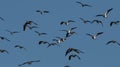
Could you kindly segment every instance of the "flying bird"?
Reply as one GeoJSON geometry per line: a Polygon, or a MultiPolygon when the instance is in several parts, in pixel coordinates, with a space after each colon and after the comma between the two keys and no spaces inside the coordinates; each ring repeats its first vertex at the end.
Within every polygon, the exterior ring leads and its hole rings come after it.
{"type": "Polygon", "coordinates": [[[56,43],[54,42],[52,43],[48,43],[48,44],[47,48],[51,46],[56,46],[54,45],[60,46],[56,43]]]}
{"type": "Polygon", "coordinates": [[[79,54],[81,53],[85,53],[84,52],[78,49],[74,48],[68,48],[66,51],[65,56],[66,56],[71,52],[73,51],[79,54]]]}
{"type": "Polygon", "coordinates": [[[66,67],[71,67],[69,65],[65,65],[67,66],[63,66],[66,67]]]}
{"type": "Polygon", "coordinates": [[[119,45],[120,47],[120,43],[114,40],[111,40],[107,42],[106,45],[111,44],[109,43],[114,43],[115,45],[115,43],[119,45]]]}
{"type": "Polygon", "coordinates": [[[8,32],[12,35],[17,33],[21,33],[18,31],[13,31],[5,30],[8,32]]]}
{"type": "Polygon", "coordinates": [[[91,5],[84,3],[77,1],[75,2],[81,5],[81,7],[93,7],[91,5]]]}
{"type": "Polygon", "coordinates": [[[35,60],[37,61],[28,61],[18,65],[18,66],[22,66],[26,64],[30,65],[35,62],[40,62],[40,60],[35,60]]]}
{"type": "Polygon", "coordinates": [[[36,10],[36,12],[40,13],[42,15],[46,13],[48,13],[50,12],[46,10],[40,11],[42,10],[36,10]]]}
{"type": "Polygon", "coordinates": [[[64,25],[63,24],[67,26],[72,22],[76,22],[72,20],[67,20],[69,21],[64,21],[60,22],[60,25],[64,25]]]}
{"type": "Polygon", "coordinates": [[[21,49],[25,49],[26,51],[26,48],[20,45],[16,45],[13,47],[21,49]]]}
{"type": "Polygon", "coordinates": [[[34,24],[37,25],[38,25],[38,24],[32,21],[26,21],[23,26],[23,31],[25,31],[27,26],[30,25],[34,24]]]}
{"type": "Polygon", "coordinates": [[[1,36],[0,37],[1,40],[5,40],[10,42],[10,40],[5,37],[1,36]]]}
{"type": "Polygon", "coordinates": [[[39,41],[39,45],[42,44],[48,44],[48,42],[46,41],[39,41]]]}
{"type": "Polygon", "coordinates": [[[103,32],[99,32],[95,34],[94,35],[90,34],[87,33],[88,37],[89,35],[94,41],[97,37],[98,36],[100,35],[103,34],[103,32]]]}
{"type": "Polygon", "coordinates": [[[91,22],[91,21],[81,18],[80,19],[84,22],[82,23],[86,23],[91,22]]]}
{"type": "Polygon", "coordinates": [[[0,49],[0,53],[4,53],[4,52],[8,53],[8,51],[3,49],[0,49]]]}
{"type": "Polygon", "coordinates": [[[99,16],[106,18],[107,18],[109,13],[113,10],[113,8],[109,8],[111,9],[108,9],[105,13],[96,15],[96,17],[101,17],[99,16]]]}
{"type": "Polygon", "coordinates": [[[73,54],[69,56],[69,61],[73,58],[77,57],[80,61],[80,57],[78,55],[74,54],[73,54]]]}
{"type": "Polygon", "coordinates": [[[114,25],[112,24],[118,25],[120,22],[120,21],[112,21],[111,23],[110,21],[110,26],[114,25]]]}
{"type": "Polygon", "coordinates": [[[100,25],[104,26],[103,25],[102,21],[98,20],[93,20],[92,23],[102,24],[100,25]]]}
{"type": "Polygon", "coordinates": [[[43,35],[47,35],[47,33],[41,33],[37,31],[33,31],[36,33],[40,36],[43,35]]]}

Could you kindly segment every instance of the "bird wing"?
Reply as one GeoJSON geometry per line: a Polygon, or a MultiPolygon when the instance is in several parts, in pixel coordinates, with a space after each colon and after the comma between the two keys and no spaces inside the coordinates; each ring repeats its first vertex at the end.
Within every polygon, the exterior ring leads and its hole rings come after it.
{"type": "Polygon", "coordinates": [[[4,18],[0,17],[1,20],[4,21],[5,21],[4,18]]]}
{"type": "Polygon", "coordinates": [[[95,35],[97,36],[103,34],[103,32],[99,32],[95,35]]]}
{"type": "Polygon", "coordinates": [[[70,30],[73,30],[77,28],[78,27],[74,27],[70,28],[70,30]]]}
{"type": "Polygon", "coordinates": [[[65,23],[63,20],[60,24],[61,25],[65,23]]]}
{"type": "Polygon", "coordinates": [[[112,22],[111,21],[110,26],[112,26],[114,22],[112,22]]]}
{"type": "Polygon", "coordinates": [[[67,21],[70,22],[74,22],[76,21],[70,20],[67,21]]]}
{"type": "Polygon", "coordinates": [[[27,24],[26,22],[23,26],[23,31],[27,30],[26,29],[27,24]]]}
{"type": "Polygon", "coordinates": [[[87,33],[86,35],[91,36],[92,38],[93,35],[87,33]]]}
{"type": "Polygon", "coordinates": [[[107,45],[111,43],[113,43],[112,39],[111,41],[109,41],[105,44],[107,45]]]}
{"type": "Polygon", "coordinates": [[[49,11],[45,11],[47,10],[43,11],[43,13],[49,13],[49,11]]]}
{"type": "Polygon", "coordinates": [[[110,13],[111,10],[112,12],[113,8],[111,8],[107,10],[106,13],[106,14],[110,13]]]}

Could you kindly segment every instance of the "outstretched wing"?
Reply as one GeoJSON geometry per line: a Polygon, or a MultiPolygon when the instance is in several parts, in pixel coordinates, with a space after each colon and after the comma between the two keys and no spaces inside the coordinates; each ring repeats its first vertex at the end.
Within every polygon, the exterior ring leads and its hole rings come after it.
{"type": "Polygon", "coordinates": [[[97,36],[103,34],[103,32],[99,32],[95,35],[97,36]]]}
{"type": "Polygon", "coordinates": [[[111,8],[107,10],[106,14],[110,13],[113,9],[114,8],[111,8]]]}

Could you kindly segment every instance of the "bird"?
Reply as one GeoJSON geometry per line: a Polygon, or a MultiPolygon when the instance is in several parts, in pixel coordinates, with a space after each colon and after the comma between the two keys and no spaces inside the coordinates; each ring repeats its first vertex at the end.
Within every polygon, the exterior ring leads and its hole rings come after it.
{"type": "Polygon", "coordinates": [[[39,35],[37,36],[46,35],[48,34],[46,33],[41,33],[37,31],[33,31],[39,35]]]}
{"type": "Polygon", "coordinates": [[[113,10],[113,8],[109,8],[111,9],[108,9],[105,13],[96,15],[96,17],[98,17],[102,16],[103,18],[107,18],[109,13],[113,10]]]}
{"type": "Polygon", "coordinates": [[[75,2],[81,5],[81,7],[93,7],[91,5],[87,4],[77,1],[75,2]]]}
{"type": "Polygon", "coordinates": [[[93,20],[92,23],[102,24],[100,25],[104,26],[103,25],[102,21],[98,20],[93,20]]]}
{"type": "Polygon", "coordinates": [[[20,45],[16,45],[13,47],[21,49],[25,49],[26,51],[26,48],[20,45]]]}
{"type": "Polygon", "coordinates": [[[66,56],[71,52],[73,51],[79,54],[80,53],[84,53],[84,52],[78,49],[74,48],[68,48],[66,51],[65,56],[66,56]]]}
{"type": "Polygon", "coordinates": [[[1,20],[4,21],[5,21],[4,18],[0,17],[1,20]]]}
{"type": "Polygon", "coordinates": [[[69,59],[69,61],[73,58],[77,57],[80,61],[81,58],[77,55],[75,54],[71,54],[73,55],[70,55],[68,59],[69,59]]]}
{"type": "Polygon", "coordinates": [[[39,45],[42,44],[48,44],[48,42],[46,41],[39,41],[39,45]]]}
{"type": "Polygon", "coordinates": [[[0,53],[5,53],[3,52],[9,53],[7,50],[1,49],[0,48],[0,53]]]}
{"type": "Polygon", "coordinates": [[[83,19],[84,18],[79,18],[84,22],[82,23],[86,23],[91,22],[91,21],[83,19]]]}
{"type": "Polygon", "coordinates": [[[20,33],[20,31],[13,31],[5,30],[8,32],[12,35],[18,33],[20,33]]]}
{"type": "Polygon", "coordinates": [[[40,60],[37,60],[33,61],[28,61],[18,65],[18,66],[22,66],[26,64],[30,65],[35,62],[40,62],[40,60]]]}
{"type": "Polygon", "coordinates": [[[114,24],[118,25],[120,22],[120,21],[113,21],[111,22],[110,23],[110,27],[114,24]]]}
{"type": "Polygon", "coordinates": [[[64,25],[68,26],[71,22],[76,22],[72,20],[67,20],[69,21],[64,21],[60,22],[60,25],[66,24],[64,25]]]}
{"type": "Polygon", "coordinates": [[[23,31],[25,31],[27,26],[30,25],[34,24],[37,25],[38,25],[38,24],[34,22],[29,20],[30,21],[26,21],[23,26],[23,31]]]}
{"type": "Polygon", "coordinates": [[[115,43],[119,45],[120,47],[120,43],[114,40],[111,40],[107,42],[106,45],[107,45],[111,43],[115,43]]]}
{"type": "Polygon", "coordinates": [[[92,36],[90,37],[94,40],[96,40],[97,36],[103,34],[103,32],[99,32],[95,34],[94,35],[90,34],[87,33],[88,36],[92,36]]]}
{"type": "Polygon", "coordinates": [[[49,11],[45,10],[36,10],[36,12],[40,13],[42,15],[46,13],[49,13],[49,11]]]}
{"type": "Polygon", "coordinates": [[[74,34],[76,34],[76,32],[75,32],[71,31],[73,32],[68,33],[67,32],[65,37],[67,38],[74,34]]]}
{"type": "Polygon", "coordinates": [[[70,32],[78,27],[73,27],[67,30],[59,30],[62,31],[66,31],[66,33],[72,33],[70,32]]]}
{"type": "Polygon", "coordinates": [[[0,37],[1,40],[5,40],[10,42],[10,40],[5,37],[1,36],[0,37]]]}
{"type": "Polygon", "coordinates": [[[60,46],[56,43],[54,42],[52,43],[48,43],[48,44],[47,48],[51,46],[56,46],[54,45],[60,46]]]}
{"type": "Polygon", "coordinates": [[[69,65],[65,65],[64,67],[71,67],[69,65]]]}

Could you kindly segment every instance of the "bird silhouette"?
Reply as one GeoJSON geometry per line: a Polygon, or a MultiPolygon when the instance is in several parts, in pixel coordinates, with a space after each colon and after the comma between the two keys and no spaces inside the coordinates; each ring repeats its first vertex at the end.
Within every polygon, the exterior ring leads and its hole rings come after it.
{"type": "Polygon", "coordinates": [[[113,21],[111,22],[110,23],[110,28],[113,24],[118,25],[120,22],[120,21],[113,21]]]}
{"type": "Polygon", "coordinates": [[[84,52],[78,49],[74,48],[68,48],[66,51],[65,56],[66,56],[71,52],[73,51],[79,54],[81,53],[85,53],[84,52]]]}
{"type": "Polygon", "coordinates": [[[40,62],[40,60],[37,60],[33,61],[28,61],[18,65],[18,66],[22,66],[26,64],[30,65],[35,62],[40,62]]]}
{"type": "Polygon", "coordinates": [[[111,40],[107,42],[106,45],[111,44],[109,43],[114,43],[115,45],[115,43],[119,45],[120,47],[120,43],[114,40],[111,40]]]}
{"type": "Polygon", "coordinates": [[[16,45],[13,47],[21,49],[25,49],[26,51],[26,48],[20,45],[16,45]]]}
{"type": "Polygon", "coordinates": [[[92,36],[91,37],[94,41],[97,37],[98,36],[102,34],[103,34],[103,32],[99,32],[95,34],[94,35],[90,34],[87,33],[88,36],[92,36]]]}
{"type": "Polygon", "coordinates": [[[56,42],[52,42],[54,43],[48,43],[48,44],[47,48],[51,46],[55,46],[56,45],[60,47],[56,42]]]}
{"type": "Polygon", "coordinates": [[[77,1],[75,2],[81,5],[81,7],[93,7],[91,5],[84,3],[77,1]]]}
{"type": "Polygon", "coordinates": [[[67,20],[69,21],[64,21],[60,22],[60,25],[64,25],[63,24],[67,26],[72,22],[76,22],[72,20],[67,20]]]}
{"type": "Polygon", "coordinates": [[[1,40],[5,40],[10,42],[10,40],[5,37],[1,36],[0,37],[1,40]]]}
{"type": "Polygon", "coordinates": [[[5,30],[8,32],[12,35],[18,33],[20,33],[20,31],[13,31],[5,30]]]}
{"type": "Polygon", "coordinates": [[[68,59],[69,59],[69,61],[73,58],[77,57],[80,61],[81,58],[77,55],[75,54],[71,54],[73,55],[70,55],[68,59]]]}
{"type": "Polygon", "coordinates": [[[69,65],[65,65],[64,67],[71,67],[69,65]]]}
{"type": "Polygon", "coordinates": [[[1,49],[0,48],[0,53],[5,53],[3,52],[9,53],[7,50],[1,49]]]}
{"type": "Polygon", "coordinates": [[[80,19],[84,22],[82,23],[86,23],[91,22],[91,21],[81,18],[80,19]]]}
{"type": "Polygon", "coordinates": [[[114,9],[112,8],[108,9],[104,14],[99,14],[95,16],[98,17],[102,16],[103,18],[107,18],[109,13],[114,9]]]}
{"type": "Polygon", "coordinates": [[[38,25],[38,24],[32,21],[26,21],[23,26],[23,31],[25,31],[27,26],[30,25],[34,24],[37,25],[38,25]]]}
{"type": "Polygon", "coordinates": [[[36,12],[40,13],[42,15],[50,12],[46,10],[36,10],[36,12]]]}
{"type": "Polygon", "coordinates": [[[103,25],[102,21],[98,20],[93,20],[92,23],[102,24],[100,25],[104,26],[103,25]]]}
{"type": "Polygon", "coordinates": [[[39,45],[42,44],[48,44],[48,42],[46,41],[39,41],[39,45]]]}
{"type": "Polygon", "coordinates": [[[48,34],[46,33],[41,33],[37,31],[33,31],[39,35],[37,36],[46,35],[48,34]]]}

